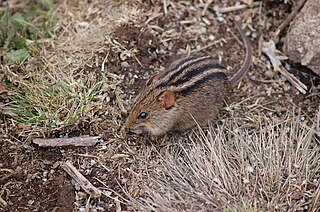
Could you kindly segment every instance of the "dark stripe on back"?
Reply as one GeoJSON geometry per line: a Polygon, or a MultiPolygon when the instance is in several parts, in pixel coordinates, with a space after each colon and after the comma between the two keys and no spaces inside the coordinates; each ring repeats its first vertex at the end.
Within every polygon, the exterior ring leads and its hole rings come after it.
{"type": "MultiPolygon", "coordinates": [[[[165,86],[176,77],[180,74],[187,68],[197,63],[201,63],[203,61],[208,60],[212,60],[211,56],[210,58],[207,57],[203,58],[201,60],[195,61],[187,65],[177,72],[172,75],[167,81],[160,84],[156,87],[163,87],[165,86]]],[[[194,59],[201,58],[200,56],[190,56],[192,57],[188,57],[184,59],[180,62],[173,68],[170,68],[167,72],[166,70],[167,75],[168,73],[177,69],[181,66],[189,61],[194,59]]]]}
{"type": "Polygon", "coordinates": [[[169,82],[169,85],[174,86],[181,84],[182,84],[188,81],[195,76],[204,72],[209,69],[223,69],[222,65],[209,63],[204,65],[203,65],[199,67],[194,68],[190,71],[188,72],[178,80],[175,82],[171,84],[169,82]]]}
{"type": "Polygon", "coordinates": [[[221,80],[219,81],[227,80],[227,77],[225,73],[223,72],[214,72],[212,73],[198,81],[189,87],[188,87],[184,90],[183,90],[179,92],[183,95],[185,95],[197,90],[196,88],[200,87],[208,81],[211,80],[221,80]]]}

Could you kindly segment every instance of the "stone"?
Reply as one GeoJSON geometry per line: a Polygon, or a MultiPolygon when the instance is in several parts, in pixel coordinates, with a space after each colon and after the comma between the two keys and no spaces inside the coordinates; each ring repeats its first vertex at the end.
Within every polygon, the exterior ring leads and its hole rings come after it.
{"type": "Polygon", "coordinates": [[[305,4],[301,10],[295,18],[291,24],[287,33],[284,44],[284,50],[289,58],[296,63],[302,63],[300,64],[306,66],[318,75],[320,76],[320,0],[307,0],[305,4]]]}

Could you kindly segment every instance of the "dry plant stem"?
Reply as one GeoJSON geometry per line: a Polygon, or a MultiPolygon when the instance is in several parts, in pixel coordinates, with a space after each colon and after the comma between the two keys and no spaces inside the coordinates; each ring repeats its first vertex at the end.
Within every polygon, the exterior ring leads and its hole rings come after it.
{"type": "Polygon", "coordinates": [[[165,0],[163,0],[163,7],[165,16],[166,16],[168,12],[167,7],[167,1],[165,0]]]}
{"type": "Polygon", "coordinates": [[[219,11],[221,13],[225,13],[232,12],[248,8],[254,7],[258,7],[261,3],[262,2],[253,2],[252,6],[250,6],[243,4],[235,6],[226,7],[222,8],[219,8],[218,12],[219,11]]]}
{"type": "MultiPolygon", "coordinates": [[[[314,202],[316,203],[320,201],[320,187],[318,187],[317,192],[317,196],[316,194],[315,201],[314,202]]],[[[311,210],[315,212],[317,209],[315,204],[313,206],[313,208],[316,208],[313,210],[311,210]]]]}
{"type": "Polygon", "coordinates": [[[204,8],[202,12],[202,16],[204,16],[209,6],[212,4],[213,0],[208,0],[206,3],[204,8]]]}
{"type": "Polygon", "coordinates": [[[7,202],[0,197],[0,204],[4,206],[5,207],[8,205],[7,202]]]}
{"type": "Polygon", "coordinates": [[[218,40],[213,42],[214,43],[209,44],[198,49],[191,50],[190,53],[194,53],[199,52],[206,49],[211,47],[212,46],[216,45],[220,43],[228,43],[225,41],[230,39],[228,39],[222,38],[218,40]]]}
{"type": "Polygon", "coordinates": [[[0,178],[0,182],[10,177],[15,174],[14,170],[10,169],[0,169],[1,172],[9,172],[9,174],[4,175],[0,178]]]}
{"type": "Polygon", "coordinates": [[[93,146],[98,142],[99,142],[100,137],[98,136],[80,136],[82,137],[63,138],[59,138],[41,139],[34,139],[33,142],[34,143],[40,146],[45,147],[51,147],[70,146],[93,146]]]}
{"type": "Polygon", "coordinates": [[[116,206],[116,212],[121,212],[122,211],[120,202],[116,196],[115,200],[116,206]]]}
{"type": "Polygon", "coordinates": [[[275,32],[273,40],[275,40],[274,41],[276,45],[279,41],[279,35],[281,31],[289,25],[292,20],[297,14],[304,4],[305,4],[306,0],[299,0],[296,5],[295,7],[285,20],[279,26],[275,32]]]}
{"type": "Polygon", "coordinates": [[[314,141],[319,140],[315,137],[314,124],[310,128],[302,123],[300,114],[294,117],[290,113],[280,122],[275,122],[266,117],[255,120],[258,124],[256,133],[246,128],[239,129],[243,122],[235,118],[236,122],[225,122],[214,127],[209,126],[209,130],[198,129],[190,138],[190,144],[178,143],[160,153],[155,149],[155,153],[159,155],[160,161],[157,169],[150,173],[150,182],[145,187],[145,197],[138,200],[133,204],[139,204],[141,211],[157,211],[160,207],[161,211],[184,211],[190,209],[190,211],[204,211],[208,208],[219,210],[234,211],[257,211],[274,211],[278,207],[284,210],[296,211],[308,205],[309,211],[318,211],[319,187],[317,189],[318,181],[313,184],[312,179],[317,179],[317,174],[308,168],[316,166],[319,160],[319,145],[314,145],[314,141]],[[292,196],[298,195],[303,195],[301,199],[305,197],[306,201],[296,201],[292,196]],[[270,185],[275,185],[272,190],[268,190],[270,185]],[[227,137],[226,132],[231,132],[227,137]],[[297,141],[294,145],[291,141],[297,141]]]}
{"type": "Polygon", "coordinates": [[[109,50],[103,61],[101,67],[101,71],[104,72],[105,72],[105,64],[108,58],[110,52],[109,50]]]}
{"type": "MultiPolygon", "coordinates": [[[[116,197],[112,197],[112,196],[105,193],[101,193],[105,196],[115,201],[116,203],[117,201],[123,204],[126,204],[130,201],[126,199],[117,192],[112,189],[108,188],[108,187],[104,182],[99,179],[95,177],[93,178],[96,180],[104,186],[105,186],[105,188],[109,190],[116,195],[118,196],[116,197]],[[120,201],[118,197],[119,197],[124,201],[120,201]]],[[[105,169],[109,172],[111,170],[105,169]]],[[[124,192],[124,190],[121,186],[120,184],[120,186],[123,190],[124,192]]],[[[126,191],[125,193],[127,194],[126,191]]]]}
{"type": "Polygon", "coordinates": [[[72,165],[70,161],[66,161],[68,162],[61,162],[61,166],[70,176],[74,178],[85,191],[86,192],[94,198],[98,198],[101,197],[102,193],[102,192],[91,184],[76,168],[72,165]]]}
{"type": "Polygon", "coordinates": [[[283,75],[285,76],[287,80],[295,86],[301,93],[306,94],[307,86],[305,85],[301,82],[293,75],[291,74],[283,67],[281,62],[278,56],[276,56],[276,49],[275,44],[273,40],[268,41],[270,42],[264,42],[263,45],[262,51],[268,56],[273,66],[274,70],[278,71],[283,75]]]}
{"type": "Polygon", "coordinates": [[[287,78],[289,82],[290,81],[301,93],[306,94],[307,86],[305,85],[300,81],[293,75],[288,72],[282,65],[281,67],[277,68],[277,72],[278,71],[287,78]]]}

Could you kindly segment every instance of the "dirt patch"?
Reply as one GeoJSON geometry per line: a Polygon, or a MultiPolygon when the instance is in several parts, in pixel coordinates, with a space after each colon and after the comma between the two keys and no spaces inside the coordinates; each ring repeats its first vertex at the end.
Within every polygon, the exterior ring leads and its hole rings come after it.
{"type": "MultiPolygon", "coordinates": [[[[88,153],[94,154],[92,149],[88,151],[76,149],[72,150],[67,148],[55,150],[39,148],[29,144],[19,145],[13,145],[8,142],[2,143],[0,151],[1,161],[1,165],[0,169],[1,173],[0,184],[1,197],[6,201],[8,205],[4,211],[39,210],[43,210],[64,211],[73,211],[74,208],[82,208],[86,203],[88,195],[82,192],[78,184],[60,168],[59,161],[72,160],[70,161],[87,160],[78,155],[85,155],[88,153]]],[[[94,182],[97,177],[109,186],[105,190],[111,189],[121,194],[122,190],[119,187],[118,176],[116,170],[109,170],[113,173],[112,175],[106,174],[104,170],[99,166],[84,165],[80,167],[76,165],[78,169],[83,170],[88,180],[94,182]]],[[[115,203],[108,198],[103,197],[98,201],[92,200],[92,204],[96,207],[105,210],[115,210],[115,203]]],[[[105,186],[95,181],[94,185],[103,188],[105,186]]],[[[109,164],[115,161],[104,161],[103,164],[109,164]]],[[[84,163],[93,163],[91,159],[84,163]]],[[[125,166],[120,161],[119,166],[125,166]]]]}
{"type": "Polygon", "coordinates": [[[53,182],[52,183],[52,187],[59,188],[56,192],[56,203],[57,211],[65,210],[66,211],[73,211],[74,206],[75,194],[74,189],[70,181],[71,180],[66,179],[65,173],[59,173],[62,175],[57,176],[53,182]]]}
{"type": "MultiPolygon", "coordinates": [[[[49,207],[52,208],[56,207],[57,196],[61,190],[57,189],[55,181],[56,182],[59,177],[65,176],[65,174],[59,170],[52,168],[54,161],[58,161],[62,155],[55,151],[37,149],[27,144],[22,145],[12,144],[2,140],[3,145],[1,145],[0,154],[2,159],[1,164],[1,176],[0,181],[2,194],[2,198],[6,199],[8,204],[7,211],[19,211],[28,209],[37,210],[45,210],[49,207]]],[[[74,200],[71,193],[66,199],[71,198],[73,202],[74,200]]]]}

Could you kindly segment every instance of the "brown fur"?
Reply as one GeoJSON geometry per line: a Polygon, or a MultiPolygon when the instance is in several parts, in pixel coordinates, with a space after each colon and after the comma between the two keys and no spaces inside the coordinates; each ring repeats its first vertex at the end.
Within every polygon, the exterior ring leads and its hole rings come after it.
{"type": "Polygon", "coordinates": [[[207,125],[208,120],[215,120],[224,104],[224,101],[230,97],[232,93],[232,88],[242,77],[248,71],[251,61],[251,49],[249,41],[245,36],[239,25],[237,26],[246,45],[247,53],[245,62],[236,75],[229,80],[224,72],[224,68],[216,64],[214,60],[209,56],[204,57],[192,56],[180,59],[171,64],[165,71],[152,77],[147,81],[145,89],[138,96],[125,123],[126,128],[138,134],[145,132],[158,136],[166,133],[170,131],[185,131],[195,127],[197,123],[201,126],[207,125]],[[141,118],[140,113],[145,112],[146,118],[141,118]]]}
{"type": "Polygon", "coordinates": [[[139,134],[140,130],[149,132],[154,135],[161,135],[166,133],[171,130],[180,131],[188,130],[196,126],[197,123],[202,126],[206,125],[208,120],[215,120],[224,104],[225,96],[231,94],[231,87],[229,82],[225,76],[225,79],[220,79],[214,78],[208,81],[202,86],[198,88],[196,92],[192,92],[186,95],[177,93],[175,102],[171,108],[167,109],[163,106],[163,101],[159,97],[160,93],[152,91],[146,97],[144,94],[151,90],[148,86],[137,99],[135,104],[133,106],[125,124],[126,128],[130,129],[139,134]],[[145,119],[141,119],[137,118],[142,111],[146,112],[150,115],[145,119]],[[218,90],[219,92],[214,92],[218,90]]]}

